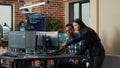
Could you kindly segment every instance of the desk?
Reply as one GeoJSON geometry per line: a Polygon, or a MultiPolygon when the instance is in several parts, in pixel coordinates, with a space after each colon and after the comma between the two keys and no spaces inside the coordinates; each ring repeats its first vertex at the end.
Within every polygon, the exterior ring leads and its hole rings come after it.
{"type": "MultiPolygon", "coordinates": [[[[23,63],[27,64],[25,63],[31,61],[36,60],[43,60],[41,61],[54,60],[65,59],[76,58],[81,59],[81,56],[75,55],[74,56],[68,55],[45,55],[47,56],[41,55],[34,55],[32,56],[22,56],[14,57],[4,56],[0,56],[0,59],[4,59],[10,61],[11,63],[11,67],[9,68],[29,68],[27,67],[23,67],[22,63],[23,63]]],[[[44,68],[48,68],[46,67],[47,65],[46,64],[48,63],[44,62],[46,63],[44,67],[44,68]]],[[[56,68],[56,67],[55,66],[55,68],[56,68]]]]}

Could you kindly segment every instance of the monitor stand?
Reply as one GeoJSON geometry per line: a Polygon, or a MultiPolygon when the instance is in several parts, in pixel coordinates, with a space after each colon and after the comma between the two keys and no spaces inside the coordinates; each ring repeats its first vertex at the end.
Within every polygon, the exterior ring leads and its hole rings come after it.
{"type": "Polygon", "coordinates": [[[38,54],[37,56],[35,50],[31,49],[26,49],[26,52],[24,56],[22,57],[27,58],[38,58],[38,54]]]}

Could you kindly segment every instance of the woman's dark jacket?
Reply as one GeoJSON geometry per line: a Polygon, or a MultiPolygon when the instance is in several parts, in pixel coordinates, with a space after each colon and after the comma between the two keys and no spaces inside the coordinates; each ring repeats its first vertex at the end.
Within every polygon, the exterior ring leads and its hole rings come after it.
{"type": "Polygon", "coordinates": [[[105,54],[105,52],[104,48],[101,43],[101,41],[96,32],[92,29],[88,27],[84,28],[81,32],[81,36],[67,43],[67,46],[70,46],[68,45],[76,43],[82,40],[84,40],[82,47],[81,45],[81,51],[77,54],[84,54],[84,52],[88,49],[90,53],[90,55],[91,57],[98,56],[105,54]]]}

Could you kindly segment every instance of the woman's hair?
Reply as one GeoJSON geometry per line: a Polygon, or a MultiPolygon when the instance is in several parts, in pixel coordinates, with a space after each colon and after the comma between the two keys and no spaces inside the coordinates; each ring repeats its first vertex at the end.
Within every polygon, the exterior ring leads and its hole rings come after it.
{"type": "Polygon", "coordinates": [[[87,27],[81,19],[78,18],[73,21],[74,22],[75,22],[79,24],[82,29],[85,29],[83,28],[87,27]]]}

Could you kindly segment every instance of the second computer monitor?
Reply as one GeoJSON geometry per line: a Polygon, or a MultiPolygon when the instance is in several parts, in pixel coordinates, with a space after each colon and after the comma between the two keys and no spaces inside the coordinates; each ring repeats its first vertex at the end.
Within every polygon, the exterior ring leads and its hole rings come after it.
{"type": "Polygon", "coordinates": [[[8,39],[8,47],[11,48],[15,48],[28,49],[35,49],[35,43],[36,35],[35,31],[10,31],[8,37],[9,41],[8,39]]]}
{"type": "Polygon", "coordinates": [[[38,31],[37,33],[36,31],[37,39],[37,48],[44,47],[46,47],[46,49],[55,50],[57,50],[59,47],[58,42],[59,44],[58,36],[58,32],[56,31],[42,32],[38,31]]]}
{"type": "Polygon", "coordinates": [[[8,35],[8,47],[11,48],[20,48],[25,49],[25,32],[23,31],[10,31],[8,35]]]}

